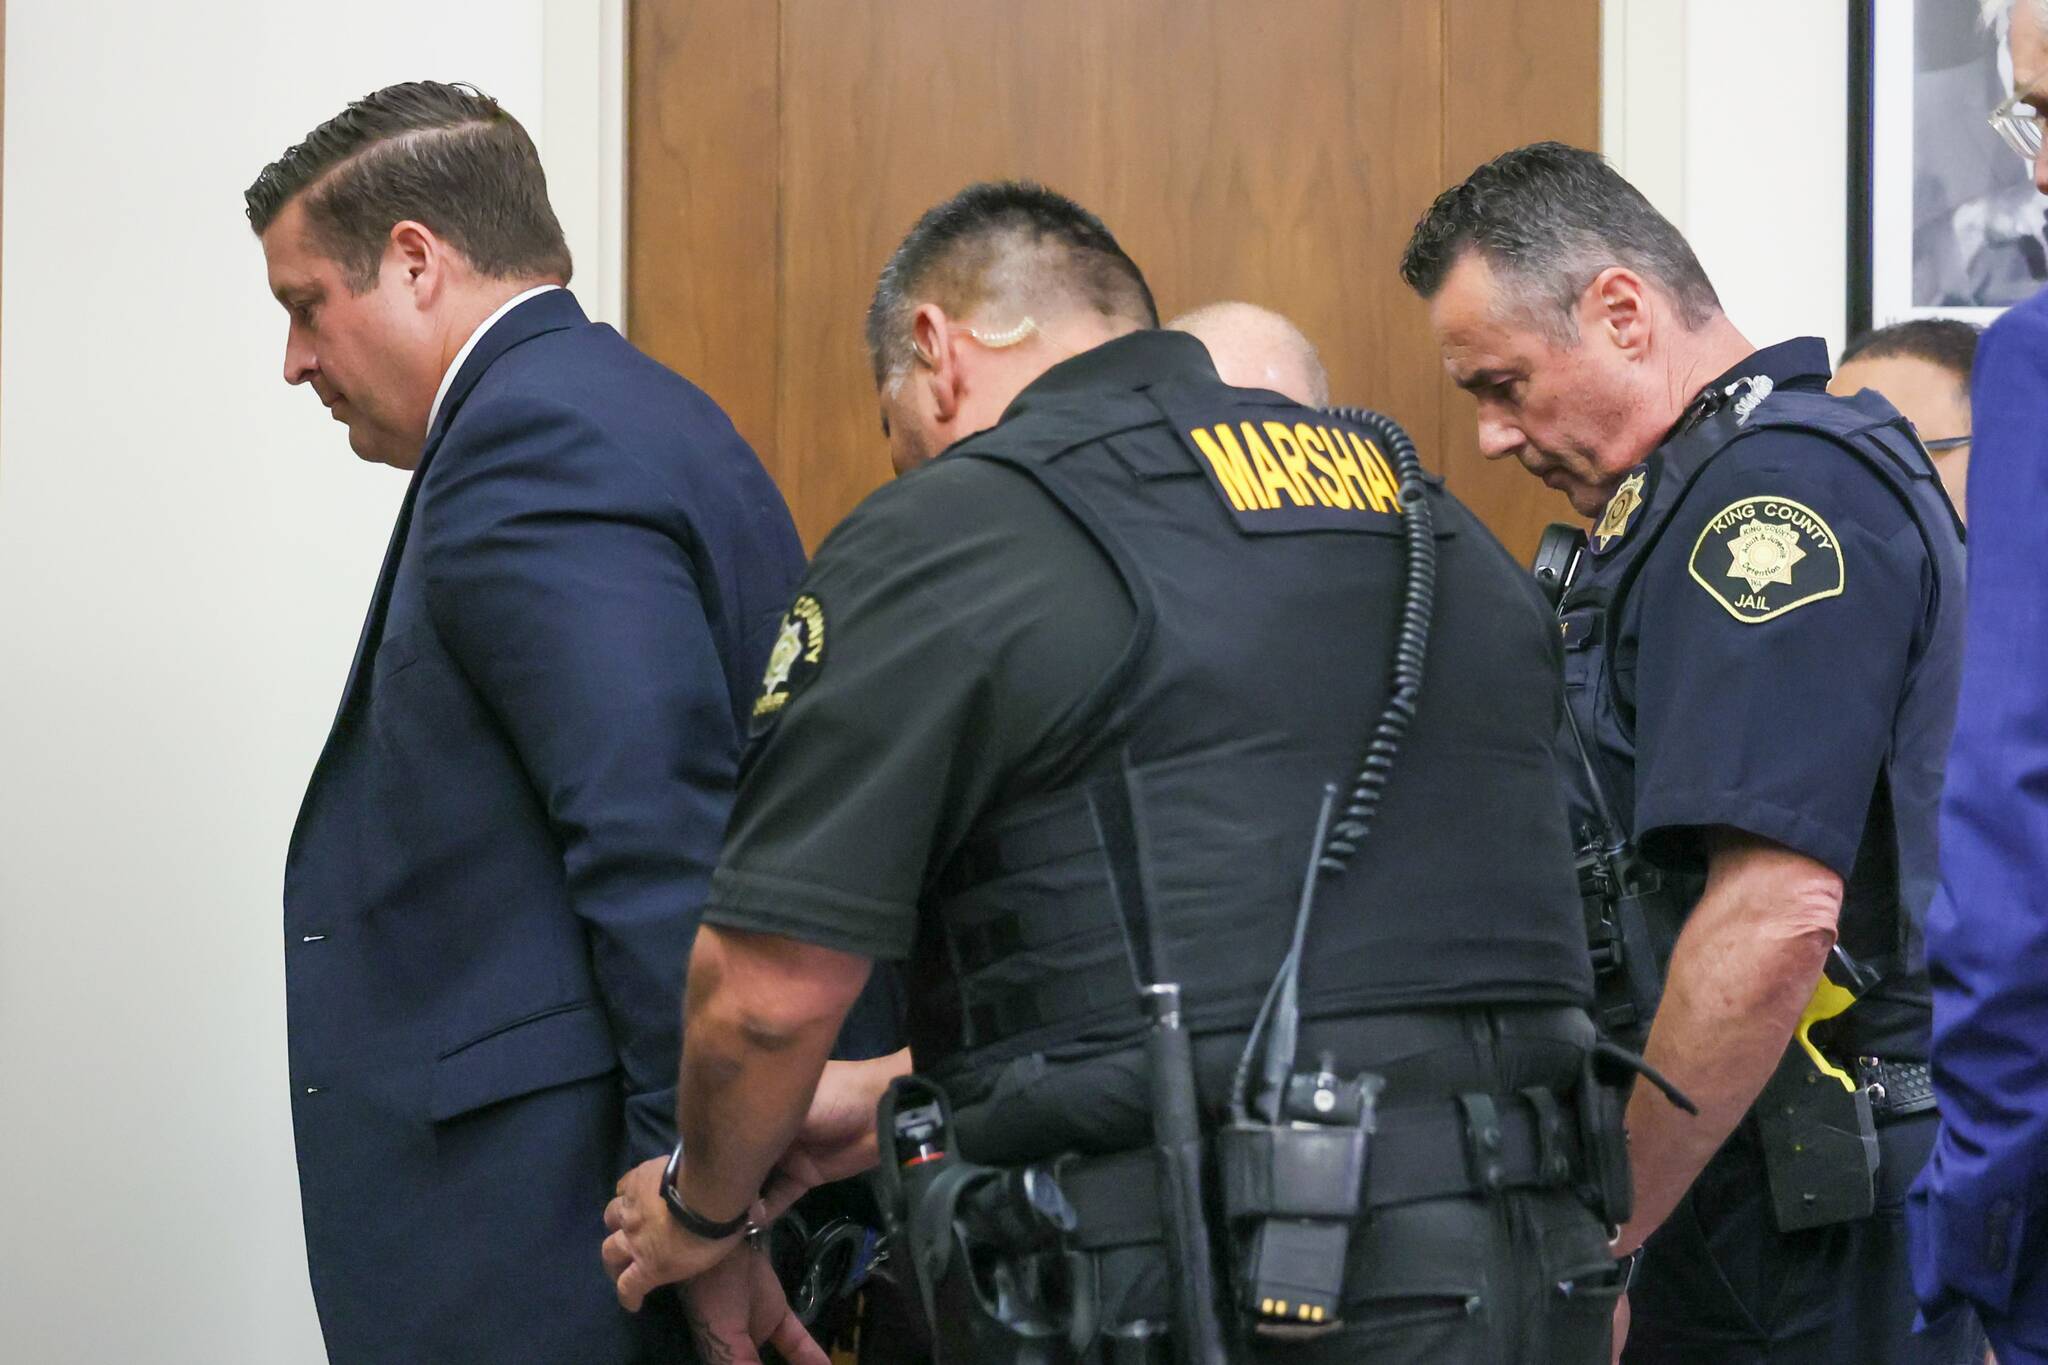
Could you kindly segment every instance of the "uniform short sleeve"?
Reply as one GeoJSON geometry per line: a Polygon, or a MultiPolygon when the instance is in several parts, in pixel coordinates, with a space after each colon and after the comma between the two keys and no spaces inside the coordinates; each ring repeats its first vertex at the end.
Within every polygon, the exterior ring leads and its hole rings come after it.
{"type": "Polygon", "coordinates": [[[1765,428],[1729,446],[1700,474],[1649,557],[1635,590],[1638,651],[1633,661],[1638,749],[1635,826],[1650,857],[1679,864],[1697,857],[1701,830],[1725,825],[1791,848],[1849,878],[1887,752],[1917,633],[1927,610],[1929,566],[1916,524],[1897,495],[1858,458],[1822,437],[1765,428]]]}
{"type": "Polygon", "coordinates": [[[1045,754],[1093,705],[1131,642],[1136,615],[1119,576],[1085,532],[1023,473],[985,460],[950,455],[876,493],[827,539],[799,591],[756,704],[757,724],[704,920],[722,926],[773,933],[878,959],[902,959],[912,947],[921,892],[973,823],[1020,770],[1045,754]]]}

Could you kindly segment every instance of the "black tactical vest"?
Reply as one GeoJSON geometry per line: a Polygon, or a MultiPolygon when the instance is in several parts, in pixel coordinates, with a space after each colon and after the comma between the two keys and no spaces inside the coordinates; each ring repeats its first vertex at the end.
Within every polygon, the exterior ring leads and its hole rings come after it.
{"type": "MultiPolygon", "coordinates": [[[[1820,436],[1845,458],[1859,461],[1885,483],[1907,508],[1926,548],[1933,584],[1913,644],[1905,688],[1893,719],[1888,753],[1873,800],[1876,818],[1889,823],[1889,839],[1873,850],[1869,833],[1844,904],[1839,937],[1844,949],[1883,979],[1877,996],[1924,1012],[1928,995],[1922,927],[1938,878],[1936,839],[1940,790],[1960,675],[1964,572],[1961,526],[1918,439],[1890,403],[1868,391],[1847,399],[1785,386],[1750,404],[1739,393],[1705,401],[1700,418],[1669,440],[1640,469],[1642,507],[1612,550],[1586,556],[1562,604],[1568,697],[1614,817],[1626,825],[1635,807],[1636,710],[1624,654],[1629,594],[1699,474],[1727,447],[1762,430],[1785,429],[1820,436]]],[[[1896,1037],[1898,1020],[1877,1024],[1884,1005],[1871,1005],[1840,1020],[1843,1045],[1856,1046],[1858,1031],[1896,1037]]],[[[1582,769],[1573,765],[1574,821],[1586,818],[1590,807],[1582,769]]],[[[1660,956],[1667,958],[1678,924],[1651,925],[1660,956]]],[[[1676,900],[1687,909],[1697,898],[1701,880],[1694,874],[1676,900]]],[[[1924,1056],[1925,1015],[1912,1028],[1924,1056]]]]}
{"type": "MultiPolygon", "coordinates": [[[[1025,793],[987,813],[927,891],[912,972],[911,1038],[921,1070],[942,1078],[977,1075],[1026,1052],[1070,1060],[1126,1047],[1141,1035],[1137,978],[1180,982],[1191,1026],[1199,1032],[1247,1028],[1285,952],[1325,784],[1351,785],[1371,720],[1384,702],[1405,563],[1393,472],[1364,432],[1271,395],[1229,389],[1185,365],[1141,389],[1106,385],[1030,406],[944,457],[996,460],[1026,474],[1092,535],[1120,575],[1137,608],[1136,638],[1094,707],[1057,740],[1070,756],[1047,790],[1025,793]]],[[[1329,1018],[1395,1008],[1498,1003],[1584,1003],[1591,991],[1554,749],[1559,712],[1555,627],[1520,569],[1463,506],[1433,491],[1440,560],[1435,623],[1421,702],[1373,832],[1347,872],[1322,883],[1304,971],[1305,1014],[1329,1018]]]]}

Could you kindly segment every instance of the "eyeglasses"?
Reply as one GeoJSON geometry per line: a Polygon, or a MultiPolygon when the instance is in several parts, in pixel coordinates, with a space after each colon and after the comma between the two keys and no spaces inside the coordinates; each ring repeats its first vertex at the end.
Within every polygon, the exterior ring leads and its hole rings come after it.
{"type": "Polygon", "coordinates": [[[2007,145],[2024,160],[2031,164],[2039,155],[2043,142],[2042,114],[2029,99],[2015,93],[1996,106],[1989,116],[1989,123],[2007,145]]]}
{"type": "Polygon", "coordinates": [[[1970,433],[1958,436],[1922,441],[1923,446],[1931,454],[1944,453],[1970,444],[1972,440],[1970,433]]]}

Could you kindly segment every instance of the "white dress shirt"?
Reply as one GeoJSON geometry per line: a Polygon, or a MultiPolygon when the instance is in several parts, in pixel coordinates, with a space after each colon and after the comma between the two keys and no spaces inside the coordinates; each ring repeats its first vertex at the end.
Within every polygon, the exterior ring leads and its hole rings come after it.
{"type": "Polygon", "coordinates": [[[429,413],[428,432],[432,432],[442,403],[464,363],[485,333],[511,310],[524,302],[548,291],[563,288],[556,284],[544,284],[525,291],[507,300],[477,326],[446,368],[442,376],[429,413]]]}

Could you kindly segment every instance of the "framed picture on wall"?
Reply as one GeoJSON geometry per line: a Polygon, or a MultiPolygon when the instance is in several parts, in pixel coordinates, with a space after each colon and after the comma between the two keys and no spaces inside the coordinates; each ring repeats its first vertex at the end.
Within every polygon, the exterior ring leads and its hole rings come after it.
{"type": "Polygon", "coordinates": [[[2005,0],[1856,0],[1851,4],[1849,334],[1918,317],[1955,317],[1984,324],[2048,283],[2048,200],[2034,191],[2029,167],[1989,124],[1989,113],[2012,90],[2005,0]]]}

